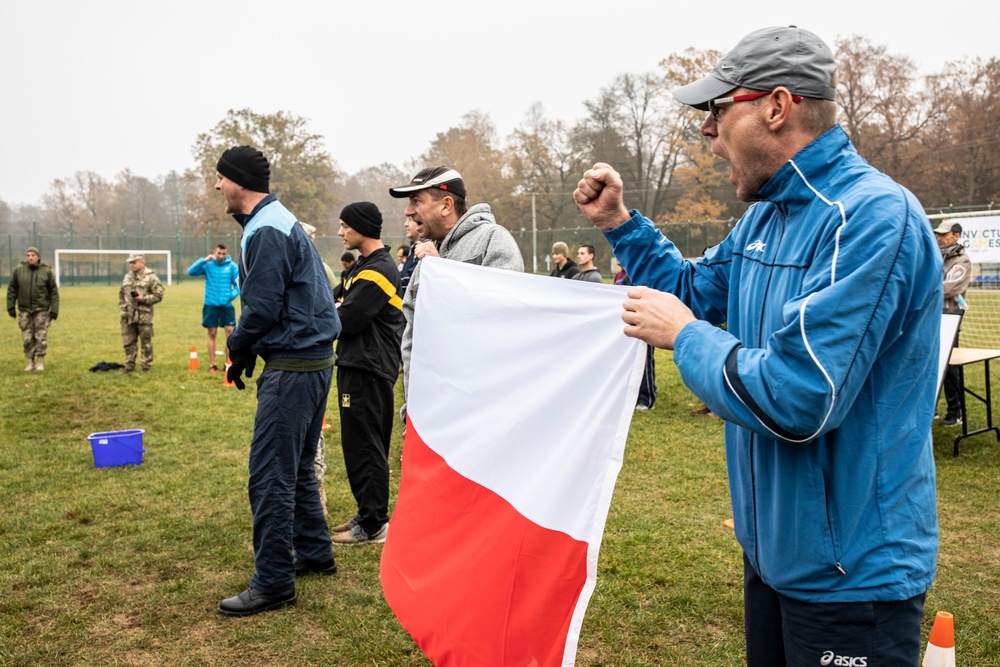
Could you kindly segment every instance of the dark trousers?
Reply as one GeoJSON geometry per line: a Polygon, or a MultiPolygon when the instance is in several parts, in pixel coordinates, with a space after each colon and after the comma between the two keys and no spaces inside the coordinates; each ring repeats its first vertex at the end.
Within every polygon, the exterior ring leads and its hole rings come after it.
{"type": "Polygon", "coordinates": [[[747,667],[815,667],[819,665],[865,665],[869,667],[912,667],[919,664],[921,645],[921,623],[924,613],[924,593],[903,601],[840,603],[805,603],[783,595],[764,584],[744,554],[744,598],[747,651],[747,667]]]}
{"type": "Polygon", "coordinates": [[[647,345],[646,356],[643,375],[640,386],[637,402],[638,405],[644,405],[651,408],[655,403],[657,395],[657,390],[655,374],[655,365],[654,352],[655,348],[651,345],[647,345]]]}
{"type": "Polygon", "coordinates": [[[332,376],[332,367],[321,371],[293,372],[265,369],[257,381],[257,408],[249,459],[249,497],[253,518],[253,537],[255,572],[249,585],[264,592],[275,593],[293,587],[293,551],[302,560],[322,562],[332,559],[332,547],[328,527],[320,502],[314,470],[314,461],[332,376]]]}
{"type": "Polygon", "coordinates": [[[371,536],[388,521],[389,481],[388,455],[390,446],[394,411],[394,381],[362,369],[339,366],[337,372],[337,384],[340,409],[341,440],[347,476],[358,507],[359,525],[371,536]]]}
{"type": "Polygon", "coordinates": [[[964,386],[961,367],[952,365],[948,365],[944,374],[943,389],[947,405],[947,417],[956,417],[961,416],[962,394],[964,390],[964,386]]]}
{"type": "MultiPolygon", "coordinates": [[[[946,368],[943,380],[943,392],[945,396],[947,407],[946,417],[957,417],[961,416],[962,397],[964,390],[964,379],[962,367],[948,364],[946,368]]],[[[956,347],[959,345],[959,336],[957,333],[954,343],[956,347]]]]}

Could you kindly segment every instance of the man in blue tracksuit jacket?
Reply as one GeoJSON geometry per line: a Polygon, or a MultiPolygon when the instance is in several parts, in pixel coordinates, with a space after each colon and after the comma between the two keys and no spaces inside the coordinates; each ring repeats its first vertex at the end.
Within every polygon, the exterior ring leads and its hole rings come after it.
{"type": "Polygon", "coordinates": [[[328,279],[319,253],[294,216],[269,193],[269,163],[261,152],[246,145],[225,150],[218,163],[217,189],[223,193],[228,211],[243,228],[240,259],[241,315],[229,341],[231,364],[227,378],[243,390],[242,374],[252,377],[258,355],[266,364],[257,382],[257,407],[249,457],[249,497],[253,518],[254,574],[246,591],[220,602],[219,613],[232,616],[246,616],[296,603],[294,574],[336,572],[328,526],[321,507],[313,465],[331,383],[334,362],[332,346],[341,329],[328,279]]]}
{"type": "Polygon", "coordinates": [[[941,260],[921,206],[908,191],[866,164],[835,121],[833,52],[814,34],[792,27],[759,30],[745,37],[708,76],[672,92],[679,101],[709,112],[700,130],[731,167],[730,179],[742,199],[755,202],[728,237],[697,263],[688,262],[649,220],[623,206],[621,177],[606,163],[586,172],[574,196],[584,213],[603,231],[634,282],[625,305],[626,333],[673,352],[683,380],[726,423],[726,451],[736,534],[743,550],[748,667],[784,665],[915,665],[919,660],[924,595],[934,578],[938,538],[931,425],[935,401],[941,303],[941,260]]]}
{"type": "Polygon", "coordinates": [[[220,242],[211,254],[194,262],[188,269],[188,274],[192,276],[204,275],[206,279],[202,321],[202,326],[207,329],[207,348],[209,364],[209,372],[217,373],[219,369],[216,360],[216,340],[218,328],[223,326],[227,340],[236,324],[235,309],[231,302],[239,295],[238,282],[238,268],[228,255],[228,247],[220,242]]]}

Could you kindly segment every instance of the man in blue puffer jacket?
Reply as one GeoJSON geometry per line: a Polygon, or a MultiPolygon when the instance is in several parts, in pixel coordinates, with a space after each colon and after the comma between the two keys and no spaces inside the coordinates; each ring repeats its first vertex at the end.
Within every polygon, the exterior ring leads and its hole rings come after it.
{"type": "Polygon", "coordinates": [[[192,276],[205,275],[206,279],[204,303],[202,317],[202,326],[207,329],[207,349],[210,366],[209,372],[214,373],[220,372],[216,361],[216,340],[218,327],[223,326],[227,341],[236,323],[235,310],[231,302],[239,295],[238,282],[238,268],[229,256],[227,247],[220,242],[211,254],[194,262],[188,269],[188,274],[192,276]]]}
{"type": "Polygon", "coordinates": [[[673,351],[682,379],[726,424],[726,451],[736,535],[744,551],[744,592],[748,666],[851,665],[862,667],[918,664],[924,599],[935,573],[938,537],[931,425],[934,410],[942,296],[940,256],[922,208],[913,195],[862,160],[836,122],[833,53],[812,33],[792,27],[759,30],[745,37],[707,77],[672,91],[678,101],[709,112],[701,128],[716,153],[731,163],[730,179],[742,200],[755,202],[726,239],[696,263],[688,262],[648,219],[623,205],[621,176],[605,163],[586,172],[573,196],[582,210],[605,235],[634,282],[625,305],[626,334],[673,351]]]}

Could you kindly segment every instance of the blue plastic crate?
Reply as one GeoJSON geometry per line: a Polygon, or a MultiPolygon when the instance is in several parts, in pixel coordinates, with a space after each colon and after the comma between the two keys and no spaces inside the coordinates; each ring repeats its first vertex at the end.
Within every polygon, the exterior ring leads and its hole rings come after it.
{"type": "Polygon", "coordinates": [[[88,436],[92,449],[95,467],[110,467],[128,465],[137,465],[142,463],[143,454],[145,450],[143,446],[144,429],[131,429],[127,430],[93,433],[88,436]]]}

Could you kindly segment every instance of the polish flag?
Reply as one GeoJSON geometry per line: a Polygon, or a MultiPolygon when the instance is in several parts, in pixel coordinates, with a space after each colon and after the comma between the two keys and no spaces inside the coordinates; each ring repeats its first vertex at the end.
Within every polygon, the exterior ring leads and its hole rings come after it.
{"type": "Polygon", "coordinates": [[[381,578],[386,601],[425,654],[437,666],[573,665],[583,616],[595,585],[600,543],[642,375],[646,344],[624,336],[621,314],[627,288],[522,274],[430,257],[422,260],[414,328],[401,484],[381,562],[381,578]]]}

